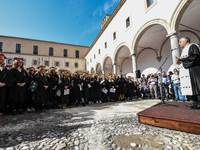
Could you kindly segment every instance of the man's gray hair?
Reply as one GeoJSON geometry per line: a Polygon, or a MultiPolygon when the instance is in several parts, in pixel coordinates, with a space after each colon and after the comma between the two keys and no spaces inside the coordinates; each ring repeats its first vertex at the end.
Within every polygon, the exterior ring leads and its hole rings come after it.
{"type": "Polygon", "coordinates": [[[187,40],[188,43],[190,43],[190,38],[188,37],[183,37],[180,39],[187,40]]]}

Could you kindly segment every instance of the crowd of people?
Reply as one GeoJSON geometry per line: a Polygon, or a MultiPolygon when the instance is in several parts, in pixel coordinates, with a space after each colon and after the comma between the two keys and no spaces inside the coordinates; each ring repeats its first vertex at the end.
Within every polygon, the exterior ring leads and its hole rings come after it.
{"type": "Polygon", "coordinates": [[[174,75],[171,71],[167,76],[165,72],[154,74],[149,74],[146,78],[144,74],[137,81],[132,77],[120,74],[116,75],[106,74],[108,75],[102,75],[96,74],[90,75],[86,73],[79,74],[78,72],[73,74],[63,70],[56,72],[56,68],[52,67],[47,71],[44,66],[39,66],[37,71],[32,67],[25,70],[23,66],[23,58],[15,58],[13,66],[7,70],[3,60],[7,58],[2,54],[0,54],[0,107],[1,116],[11,111],[12,115],[23,114],[25,109],[27,111],[42,112],[49,109],[57,108],[61,108],[65,109],[73,105],[77,106],[80,104],[84,106],[88,104],[97,103],[102,103],[110,101],[112,102],[120,100],[122,101],[127,100],[131,101],[136,98],[141,99],[149,98],[154,99],[164,98],[167,100],[170,98],[176,101],[180,100],[185,101],[188,97],[181,95],[180,84],[180,80],[178,70],[174,68],[174,75]]]}

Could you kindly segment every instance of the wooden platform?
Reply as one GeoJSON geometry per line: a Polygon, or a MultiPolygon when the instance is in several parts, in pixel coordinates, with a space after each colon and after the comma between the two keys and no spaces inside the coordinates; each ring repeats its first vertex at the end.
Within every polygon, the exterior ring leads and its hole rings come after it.
{"type": "Polygon", "coordinates": [[[145,124],[166,128],[181,131],[188,132],[198,134],[200,134],[200,109],[191,109],[185,106],[185,105],[189,105],[192,103],[184,102],[166,102],[166,104],[164,104],[153,106],[137,114],[139,118],[139,122],[145,124]],[[172,106],[167,104],[177,105],[179,107],[172,106]]]}

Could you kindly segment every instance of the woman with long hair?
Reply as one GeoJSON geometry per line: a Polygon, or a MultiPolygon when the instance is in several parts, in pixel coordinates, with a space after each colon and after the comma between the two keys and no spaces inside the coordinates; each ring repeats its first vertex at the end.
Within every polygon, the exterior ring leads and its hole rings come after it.
{"type": "Polygon", "coordinates": [[[56,68],[52,67],[50,69],[50,73],[46,75],[47,77],[47,78],[49,85],[47,91],[47,101],[46,108],[47,110],[51,108],[56,108],[56,95],[58,80],[59,78],[57,74],[56,73],[56,68]]]}
{"type": "Polygon", "coordinates": [[[123,76],[120,74],[118,79],[119,91],[120,100],[125,100],[125,95],[127,92],[126,85],[126,81],[124,77],[124,74],[123,76]]]}
{"type": "Polygon", "coordinates": [[[79,102],[80,102],[81,97],[80,93],[81,95],[80,91],[81,81],[79,77],[79,74],[75,74],[75,77],[73,78],[74,84],[74,94],[73,92],[74,96],[74,101],[76,104],[77,107],[79,102]]]}
{"type": "Polygon", "coordinates": [[[8,83],[7,80],[8,78],[7,77],[9,72],[5,67],[4,59],[6,59],[6,57],[2,54],[0,54],[0,117],[4,117],[4,114],[3,114],[5,106],[6,96],[6,87],[8,83]]]}
{"type": "Polygon", "coordinates": [[[61,105],[63,109],[66,109],[69,105],[69,101],[70,87],[70,82],[68,78],[67,77],[67,73],[65,72],[64,71],[61,75],[60,79],[61,83],[60,81],[58,87],[61,91],[61,105]]]}
{"type": "Polygon", "coordinates": [[[15,60],[16,62],[14,66],[10,71],[10,75],[12,82],[13,80],[13,85],[11,89],[10,90],[10,100],[12,104],[13,115],[16,115],[17,113],[17,109],[19,112],[19,114],[23,114],[23,109],[26,93],[26,89],[27,89],[25,85],[28,83],[28,75],[26,71],[24,70],[23,63],[23,58],[14,58],[14,62],[15,60]]]}
{"type": "Polygon", "coordinates": [[[101,95],[100,84],[101,80],[100,82],[100,77],[97,73],[95,84],[95,95],[96,103],[102,103],[101,99],[101,95]]]}
{"type": "Polygon", "coordinates": [[[37,112],[44,111],[43,107],[42,109],[42,104],[44,104],[46,102],[47,94],[46,94],[48,86],[48,82],[45,76],[45,70],[42,66],[41,69],[39,66],[39,69],[35,76],[35,80],[39,83],[38,84],[37,88],[34,94],[35,107],[36,111],[37,112]]]}
{"type": "Polygon", "coordinates": [[[109,91],[109,98],[111,102],[114,102],[116,99],[117,94],[116,91],[116,85],[115,81],[111,76],[110,74],[108,78],[110,79],[108,79],[109,91]]]}
{"type": "Polygon", "coordinates": [[[26,109],[28,112],[35,111],[34,107],[34,103],[33,96],[34,92],[31,91],[31,89],[29,89],[30,84],[34,79],[34,75],[35,71],[33,70],[36,70],[32,67],[28,68],[27,67],[28,73],[28,79],[27,90],[28,88],[26,95],[26,109]]]}
{"type": "Polygon", "coordinates": [[[83,82],[83,93],[84,99],[86,103],[87,104],[88,104],[90,95],[89,91],[90,89],[88,88],[91,88],[89,76],[88,78],[88,74],[87,76],[86,74],[85,79],[83,82]]]}

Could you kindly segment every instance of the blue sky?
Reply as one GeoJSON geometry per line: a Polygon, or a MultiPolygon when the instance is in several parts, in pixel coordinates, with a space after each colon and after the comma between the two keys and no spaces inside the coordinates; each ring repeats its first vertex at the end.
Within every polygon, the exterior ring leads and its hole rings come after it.
{"type": "Polygon", "coordinates": [[[0,0],[0,7],[1,5],[0,14],[0,35],[19,37],[49,41],[53,41],[61,43],[74,44],[79,45],[90,46],[101,29],[100,23],[105,15],[106,14],[111,14],[119,2],[121,0],[0,0]]]}

